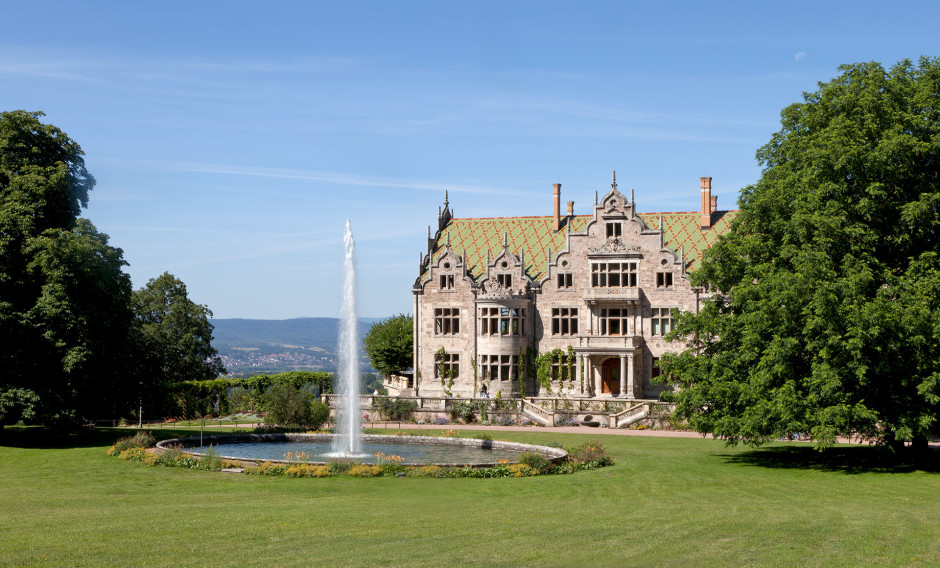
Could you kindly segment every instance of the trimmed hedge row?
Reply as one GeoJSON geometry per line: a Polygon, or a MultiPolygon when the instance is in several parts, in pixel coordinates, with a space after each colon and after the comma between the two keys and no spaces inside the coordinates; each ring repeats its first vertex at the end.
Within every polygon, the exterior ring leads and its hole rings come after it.
{"type": "Polygon", "coordinates": [[[173,408],[169,409],[171,415],[187,418],[199,417],[209,415],[224,415],[247,409],[242,406],[247,405],[256,411],[262,410],[263,395],[272,385],[286,383],[298,388],[309,389],[318,395],[332,392],[332,373],[322,372],[293,371],[270,375],[257,375],[246,378],[220,378],[202,381],[185,381],[171,385],[173,408]]]}

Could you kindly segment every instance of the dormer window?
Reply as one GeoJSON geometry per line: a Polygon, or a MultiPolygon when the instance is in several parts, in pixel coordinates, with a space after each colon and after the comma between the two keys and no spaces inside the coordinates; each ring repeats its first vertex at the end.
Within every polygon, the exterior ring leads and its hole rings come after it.
{"type": "Polygon", "coordinates": [[[622,237],[622,224],[619,222],[606,222],[606,238],[618,238],[622,237]]]}

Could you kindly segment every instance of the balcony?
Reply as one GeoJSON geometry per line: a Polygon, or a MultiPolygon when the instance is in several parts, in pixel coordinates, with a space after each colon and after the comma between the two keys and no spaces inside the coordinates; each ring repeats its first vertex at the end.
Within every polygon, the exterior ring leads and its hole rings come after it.
{"type": "Polygon", "coordinates": [[[579,343],[577,347],[586,350],[634,350],[641,346],[642,337],[638,336],[578,336],[579,343]]]}
{"type": "Polygon", "coordinates": [[[640,291],[639,287],[599,287],[588,289],[584,295],[584,300],[587,305],[595,305],[599,303],[635,303],[640,301],[640,291]]]}

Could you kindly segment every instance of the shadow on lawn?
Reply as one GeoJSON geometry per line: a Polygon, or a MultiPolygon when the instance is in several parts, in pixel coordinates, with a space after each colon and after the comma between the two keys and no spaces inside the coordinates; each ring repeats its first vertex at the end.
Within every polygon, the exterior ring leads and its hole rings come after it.
{"type": "MultiPolygon", "coordinates": [[[[81,448],[109,446],[121,438],[132,436],[140,430],[136,428],[83,428],[67,430],[52,429],[35,426],[7,426],[0,430],[0,446],[24,448],[47,449],[81,448]]],[[[199,435],[199,427],[192,429],[181,428],[172,430],[165,430],[143,429],[150,432],[159,440],[173,438],[199,435]]],[[[218,434],[223,432],[211,432],[211,434],[218,434]]]]}
{"type": "Polygon", "coordinates": [[[821,453],[810,446],[778,446],[751,450],[740,453],[721,455],[728,463],[769,468],[796,469],[809,469],[840,472],[848,474],[873,473],[910,473],[918,471],[933,473],[940,473],[940,450],[931,449],[919,454],[907,451],[896,454],[885,448],[863,446],[830,448],[821,453]]]}

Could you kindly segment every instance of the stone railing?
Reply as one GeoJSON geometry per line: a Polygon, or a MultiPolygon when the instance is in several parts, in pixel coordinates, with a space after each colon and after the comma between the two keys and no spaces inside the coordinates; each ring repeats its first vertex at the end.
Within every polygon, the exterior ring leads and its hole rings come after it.
{"type": "Polygon", "coordinates": [[[549,411],[538,405],[523,399],[522,408],[522,412],[527,415],[547,426],[554,426],[554,412],[549,411]]]}
{"type": "Polygon", "coordinates": [[[647,417],[649,414],[650,404],[646,403],[642,403],[610,416],[609,421],[609,427],[614,428],[628,425],[647,417]]]}
{"type": "Polygon", "coordinates": [[[642,339],[637,336],[607,336],[586,335],[578,337],[579,343],[579,347],[634,349],[640,347],[642,339]]]}

